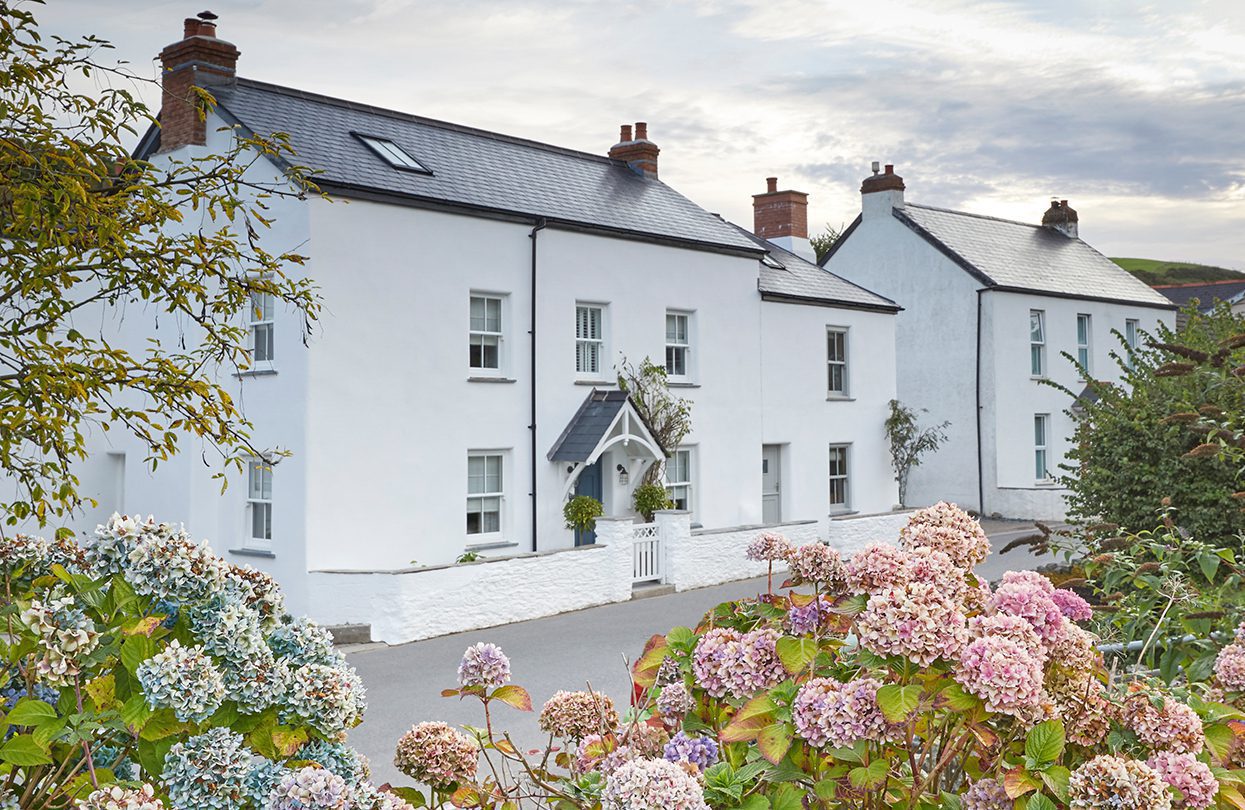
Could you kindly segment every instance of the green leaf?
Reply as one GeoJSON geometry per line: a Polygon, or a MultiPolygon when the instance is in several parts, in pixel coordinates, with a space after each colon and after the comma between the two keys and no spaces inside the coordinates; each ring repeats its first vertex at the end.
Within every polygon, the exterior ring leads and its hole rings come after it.
{"type": "Polygon", "coordinates": [[[123,722],[140,732],[153,713],[146,700],[142,694],[136,694],[126,701],[120,712],[120,716],[123,722]]]}
{"type": "Polygon", "coordinates": [[[781,762],[791,746],[793,737],[791,730],[785,724],[773,724],[762,729],[757,736],[757,745],[760,752],[768,761],[776,765],[781,762]]]}
{"type": "Polygon", "coordinates": [[[158,776],[163,772],[165,756],[176,741],[172,736],[159,740],[152,740],[140,739],[138,743],[138,759],[144,771],[154,777],[158,776]]]}
{"type": "Polygon", "coordinates": [[[695,638],[695,632],[686,626],[678,626],[671,629],[666,635],[667,643],[672,647],[685,648],[692,643],[695,638]]]}
{"type": "Polygon", "coordinates": [[[56,719],[58,715],[56,709],[48,703],[32,698],[22,698],[8,715],[7,720],[11,726],[35,726],[42,722],[56,719]]]}
{"type": "Polygon", "coordinates": [[[1047,788],[1060,802],[1066,803],[1068,798],[1068,788],[1070,776],[1070,772],[1067,767],[1060,765],[1054,765],[1040,772],[1041,779],[1047,788]]]}
{"type": "Polygon", "coordinates": [[[144,635],[133,635],[126,638],[121,647],[121,660],[126,669],[132,674],[136,673],[137,667],[156,652],[156,642],[144,635]]]}
{"type": "Polygon", "coordinates": [[[888,684],[879,688],[877,692],[877,702],[885,717],[890,723],[900,723],[918,706],[922,688],[918,685],[901,686],[894,684],[888,684]]]}
{"type": "Polygon", "coordinates": [[[755,794],[747,798],[743,803],[738,805],[737,810],[771,810],[771,805],[769,799],[759,794],[755,794]]]}
{"type": "Polygon", "coordinates": [[[39,743],[30,734],[20,734],[11,738],[0,747],[0,761],[19,767],[29,767],[39,765],[51,764],[53,760],[39,743]]]}
{"type": "Polygon", "coordinates": [[[815,640],[807,637],[796,637],[784,636],[776,642],[776,651],[784,667],[792,674],[798,674],[816,657],[818,650],[815,640]]]}
{"type": "Polygon", "coordinates": [[[867,766],[860,766],[849,771],[848,778],[852,786],[856,788],[874,788],[885,784],[888,778],[889,762],[885,757],[874,761],[867,766]]]}
{"type": "Polygon", "coordinates": [[[422,808],[427,806],[425,795],[413,788],[407,787],[391,787],[389,791],[403,799],[414,808],[422,808]]]}
{"type": "Polygon", "coordinates": [[[803,800],[804,792],[802,788],[790,783],[782,783],[770,792],[770,803],[773,810],[803,810],[804,806],[803,800]]]}
{"type": "Polygon", "coordinates": [[[1029,797],[1027,803],[1027,810],[1057,810],[1056,804],[1042,793],[1036,793],[1029,797]]]}
{"type": "Polygon", "coordinates": [[[939,694],[939,698],[952,710],[959,713],[968,712],[982,705],[982,701],[977,697],[966,692],[959,684],[952,681],[947,688],[943,689],[939,694]]]}
{"type": "Polygon", "coordinates": [[[172,709],[165,708],[155,711],[145,724],[140,732],[140,738],[152,741],[163,739],[188,729],[190,724],[177,720],[172,709]]]}
{"type": "Polygon", "coordinates": [[[1025,742],[1025,755],[1038,763],[1051,763],[1057,761],[1063,752],[1065,741],[1065,735],[1063,723],[1059,720],[1047,720],[1035,726],[1029,733],[1025,742]]]}

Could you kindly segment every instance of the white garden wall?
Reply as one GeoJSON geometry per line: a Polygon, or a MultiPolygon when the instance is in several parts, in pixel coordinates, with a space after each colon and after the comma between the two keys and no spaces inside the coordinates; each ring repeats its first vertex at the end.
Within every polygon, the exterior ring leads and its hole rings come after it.
{"type": "Polygon", "coordinates": [[[839,551],[843,557],[849,557],[874,542],[897,543],[900,529],[908,522],[913,510],[904,510],[872,514],[837,517],[829,521],[827,535],[829,545],[839,551]]]}
{"type": "MultiPolygon", "coordinates": [[[[667,534],[667,571],[666,582],[681,591],[766,575],[767,563],[750,561],[745,556],[746,547],[763,531],[779,532],[798,545],[819,541],[820,535],[815,520],[771,526],[750,525],[724,529],[691,531],[680,536],[677,531],[667,534]]],[[[659,523],[664,515],[658,514],[659,523]]]]}
{"type": "Polygon", "coordinates": [[[311,617],[325,625],[370,624],[372,640],[395,644],[553,615],[631,598],[632,588],[631,520],[600,519],[597,525],[598,545],[470,563],[393,571],[314,571],[309,574],[311,617]]]}

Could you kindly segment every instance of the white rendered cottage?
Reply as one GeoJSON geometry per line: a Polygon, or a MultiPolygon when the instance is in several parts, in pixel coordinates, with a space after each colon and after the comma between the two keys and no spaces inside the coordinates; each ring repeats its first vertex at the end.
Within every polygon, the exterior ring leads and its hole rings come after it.
{"type": "MultiPolygon", "coordinates": [[[[232,558],[271,571],[284,583],[294,610],[306,610],[308,571],[385,570],[450,563],[467,550],[494,556],[569,548],[578,540],[564,525],[562,505],[576,491],[600,497],[608,516],[631,515],[631,494],[646,467],[668,452],[667,490],[696,523],[714,528],[887,511],[897,499],[881,425],[894,390],[894,304],[812,264],[801,194],[758,195],[758,216],[781,245],[755,237],[697,206],[657,179],[658,150],[643,125],[627,126],[608,156],[589,154],[236,77],[237,48],[217,37],[214,23],[191,19],[184,38],[162,52],[166,82],[162,127],[144,137],[137,154],[150,159],[224,148],[233,127],[264,134],[283,131],[330,200],[273,199],[274,229],[262,235],[269,249],[301,252],[325,302],[325,315],[305,347],[301,319],[262,300],[248,314],[255,366],[230,381],[262,448],[292,451],[275,465],[260,459],[223,494],[194,447],[150,474],[140,451],[113,430],[83,473],[84,488],[101,502],[83,526],[115,511],[178,519],[232,558]],[[693,432],[681,447],[660,448],[630,401],[617,393],[614,366],[622,357],[663,361],[678,392],[693,401],[693,432]],[[175,91],[189,79],[210,89],[220,105],[202,122],[175,91]]],[[[124,342],[156,338],[155,317],[131,311],[110,324],[124,342]]],[[[263,160],[255,166],[256,180],[280,181],[282,166],[263,160]]]]}
{"type": "Polygon", "coordinates": [[[1059,518],[1065,515],[1064,492],[1052,479],[1063,461],[1074,426],[1067,394],[1041,382],[1049,379],[1077,392],[1084,387],[1080,372],[1064,355],[1077,358],[1094,379],[1113,380],[1120,376],[1110,354],[1120,348],[1115,332],[1134,345],[1159,323],[1174,324],[1174,306],[1165,297],[1138,280],[1078,238],[1078,214],[1064,201],[1054,201],[1038,225],[906,203],[904,182],[889,165],[876,172],[862,183],[862,211],[822,263],[826,269],[899,302],[904,308],[897,318],[898,395],[905,404],[929,411],[922,417],[930,423],[950,421],[947,444],[912,473],[907,500],[916,507],[947,499],[988,514],[1032,518],[1059,518]]]}

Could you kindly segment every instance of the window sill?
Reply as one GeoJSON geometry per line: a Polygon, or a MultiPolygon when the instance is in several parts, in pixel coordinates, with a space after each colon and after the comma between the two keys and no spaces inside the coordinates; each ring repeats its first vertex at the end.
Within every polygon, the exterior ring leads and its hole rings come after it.
{"type": "Polygon", "coordinates": [[[1045,375],[1030,375],[1030,380],[1035,381],[1043,381],[1049,378],[1045,375]]]}
{"type": "Polygon", "coordinates": [[[469,376],[467,379],[468,382],[477,383],[496,383],[511,384],[516,382],[516,379],[507,377],[479,376],[469,376]]]}
{"type": "Polygon", "coordinates": [[[240,548],[228,549],[229,553],[244,556],[249,556],[273,559],[277,556],[272,551],[266,550],[242,547],[244,548],[240,548]]]}
{"type": "Polygon", "coordinates": [[[831,520],[858,515],[860,511],[849,509],[843,509],[841,510],[832,510],[828,515],[831,520]]]}
{"type": "Polygon", "coordinates": [[[496,541],[470,544],[472,543],[465,544],[464,548],[468,552],[477,552],[481,551],[514,548],[518,547],[518,542],[501,541],[496,541]]]}
{"type": "Polygon", "coordinates": [[[1060,488],[1058,482],[1053,480],[1040,480],[1034,482],[1033,487],[1045,489],[1060,488]]]}
{"type": "Polygon", "coordinates": [[[588,386],[614,386],[617,384],[617,380],[610,380],[588,379],[576,379],[574,382],[575,385],[588,386]]]}
{"type": "Polygon", "coordinates": [[[701,388],[700,384],[689,381],[669,381],[666,387],[673,388],[696,389],[701,388]]]}
{"type": "Polygon", "coordinates": [[[854,402],[856,398],[848,395],[828,394],[825,401],[832,402],[836,401],[847,402],[854,402]]]}
{"type": "Polygon", "coordinates": [[[277,369],[272,367],[260,368],[250,369],[233,373],[233,377],[237,379],[252,378],[271,376],[276,376],[278,373],[277,369]]]}

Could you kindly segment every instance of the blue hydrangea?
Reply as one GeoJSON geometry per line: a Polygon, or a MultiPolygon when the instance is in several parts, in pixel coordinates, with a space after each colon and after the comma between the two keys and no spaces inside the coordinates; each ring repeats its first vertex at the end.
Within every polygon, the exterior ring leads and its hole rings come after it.
{"type": "Polygon", "coordinates": [[[192,541],[182,533],[169,534],[154,533],[143,536],[128,553],[127,560],[128,580],[136,592],[180,605],[194,604],[207,600],[223,590],[228,567],[224,560],[215,555],[208,545],[192,541]]]}
{"type": "Polygon", "coordinates": [[[188,615],[190,627],[207,651],[218,657],[239,665],[244,665],[265,647],[260,615],[246,605],[241,598],[235,595],[220,595],[190,609],[188,615]]]}
{"type": "Polygon", "coordinates": [[[667,743],[664,749],[664,759],[673,762],[689,762],[697,766],[702,772],[717,762],[719,752],[717,743],[709,737],[690,737],[684,732],[680,731],[667,743]]]}
{"type": "Polygon", "coordinates": [[[345,660],[342,654],[334,649],[331,635],[327,630],[311,620],[304,617],[299,617],[291,620],[272,631],[267,640],[268,645],[277,656],[288,660],[292,665],[299,666],[314,664],[333,666],[340,665],[345,660]]]}
{"type": "Polygon", "coordinates": [[[174,745],[165,757],[161,778],[166,786],[172,810],[242,810],[247,800],[247,779],[251,772],[253,754],[244,744],[242,736],[226,728],[217,727],[174,745]]]}
{"type": "Polygon", "coordinates": [[[267,648],[263,647],[256,651],[252,659],[243,663],[225,661],[221,667],[226,691],[230,699],[234,701],[242,714],[257,714],[280,701],[290,681],[290,668],[284,661],[278,661],[267,648]]]}
{"type": "Polygon", "coordinates": [[[295,758],[315,763],[337,775],[351,785],[357,785],[370,778],[370,766],[366,758],[350,747],[341,743],[314,740],[301,747],[295,758]]]}
{"type": "Polygon", "coordinates": [[[137,781],[139,777],[139,771],[136,763],[127,757],[123,755],[123,750],[120,746],[100,745],[93,748],[93,759],[96,766],[111,769],[116,777],[122,781],[137,781]]]}
{"type": "Polygon", "coordinates": [[[200,722],[213,715],[225,700],[226,690],[222,676],[201,646],[183,647],[176,638],[162,651],[142,662],[135,673],[150,709],[172,708],[178,720],[200,722]]]}
{"type": "Polygon", "coordinates": [[[281,764],[265,758],[258,758],[254,762],[251,770],[245,781],[245,791],[251,805],[257,808],[267,808],[269,797],[290,769],[281,764]]]}

